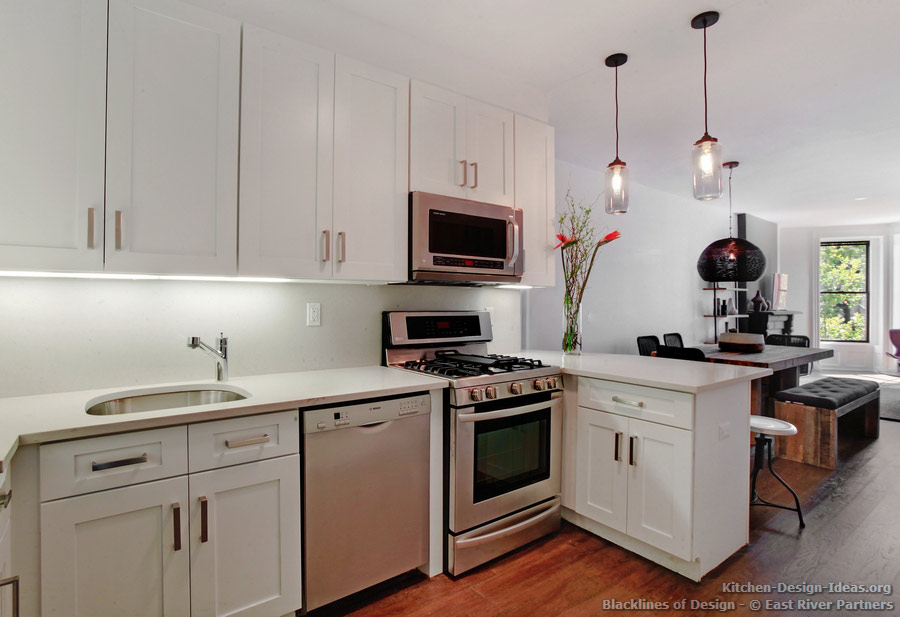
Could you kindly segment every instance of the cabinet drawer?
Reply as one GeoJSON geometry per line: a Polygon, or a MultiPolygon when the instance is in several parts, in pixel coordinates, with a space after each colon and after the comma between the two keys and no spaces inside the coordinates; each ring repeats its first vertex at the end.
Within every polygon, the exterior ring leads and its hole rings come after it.
{"type": "Polygon", "coordinates": [[[40,447],[41,502],[175,476],[187,473],[187,435],[185,426],[181,426],[49,444],[40,447]]]}
{"type": "Polygon", "coordinates": [[[189,425],[188,430],[188,437],[190,448],[190,472],[195,472],[292,454],[299,454],[300,427],[298,410],[279,412],[189,425]]]}
{"type": "Polygon", "coordinates": [[[579,378],[578,401],[579,406],[600,410],[680,428],[693,429],[694,396],[691,394],[662,389],[597,379],[579,378]]]}

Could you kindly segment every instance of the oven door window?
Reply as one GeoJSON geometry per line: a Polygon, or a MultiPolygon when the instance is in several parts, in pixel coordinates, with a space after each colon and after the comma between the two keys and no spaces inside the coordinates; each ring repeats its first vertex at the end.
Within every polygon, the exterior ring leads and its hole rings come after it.
{"type": "Polygon", "coordinates": [[[430,253],[468,257],[480,257],[502,259],[507,258],[507,220],[436,210],[429,210],[429,224],[428,249],[430,253]]]}
{"type": "Polygon", "coordinates": [[[475,422],[474,502],[477,503],[547,479],[550,475],[550,448],[551,414],[549,408],[516,416],[475,422]]]}

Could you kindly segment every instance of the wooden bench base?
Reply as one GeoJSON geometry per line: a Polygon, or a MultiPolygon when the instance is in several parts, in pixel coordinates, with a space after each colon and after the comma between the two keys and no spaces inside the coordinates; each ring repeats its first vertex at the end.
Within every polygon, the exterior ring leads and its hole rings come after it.
{"type": "Polygon", "coordinates": [[[775,454],[779,457],[829,469],[836,469],[838,438],[838,419],[852,412],[856,412],[844,420],[844,428],[852,430],[863,437],[877,438],[879,433],[879,390],[869,394],[838,409],[819,408],[791,402],[775,401],[775,417],[797,426],[798,434],[792,436],[776,437],[775,454]]]}

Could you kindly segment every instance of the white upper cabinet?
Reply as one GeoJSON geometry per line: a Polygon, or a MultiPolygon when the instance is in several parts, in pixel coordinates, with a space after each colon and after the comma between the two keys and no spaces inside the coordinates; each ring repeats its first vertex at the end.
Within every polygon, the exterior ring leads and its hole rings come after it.
{"type": "Polygon", "coordinates": [[[410,100],[411,126],[410,189],[498,204],[512,206],[514,201],[514,114],[510,111],[473,100],[428,84],[413,82],[410,100]]]}
{"type": "Polygon", "coordinates": [[[334,278],[351,280],[406,281],[408,274],[407,254],[409,115],[409,78],[347,58],[338,56],[336,60],[335,81],[333,226],[331,235],[334,278]]]}
{"type": "Polygon", "coordinates": [[[241,121],[239,273],[246,276],[277,276],[303,278],[330,278],[332,273],[331,251],[328,244],[331,239],[334,81],[334,54],[252,26],[245,26],[243,34],[241,121]]]}
{"type": "Polygon", "coordinates": [[[523,238],[525,260],[522,284],[551,287],[555,285],[556,262],[557,256],[553,250],[555,237],[555,152],[553,127],[516,114],[515,119],[515,205],[523,211],[523,238]]]}
{"type": "Polygon", "coordinates": [[[97,271],[103,268],[104,142],[106,67],[106,0],[3,0],[0,9],[0,129],[0,269],[97,271]]]}
{"type": "Polygon", "coordinates": [[[109,33],[107,147],[106,269],[112,271],[199,274],[234,274],[236,270],[237,230],[237,185],[241,23],[174,0],[110,0],[109,33]]]}

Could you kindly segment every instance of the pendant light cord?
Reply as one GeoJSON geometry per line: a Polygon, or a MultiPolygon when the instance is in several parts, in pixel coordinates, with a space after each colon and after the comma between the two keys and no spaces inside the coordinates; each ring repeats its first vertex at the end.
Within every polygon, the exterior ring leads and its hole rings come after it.
{"type": "Polygon", "coordinates": [[[615,119],[616,145],[615,147],[616,151],[616,157],[617,161],[619,157],[619,126],[618,122],[619,116],[618,93],[618,65],[615,68],[615,119]]]}
{"type": "Polygon", "coordinates": [[[729,194],[729,238],[733,238],[732,227],[732,182],[733,166],[729,170],[728,182],[729,194]]]}
{"type": "Polygon", "coordinates": [[[704,71],[703,75],[704,89],[704,120],[705,134],[708,134],[708,111],[707,88],[707,39],[706,35],[707,29],[704,18],[703,39],[703,49],[704,71]]]}

